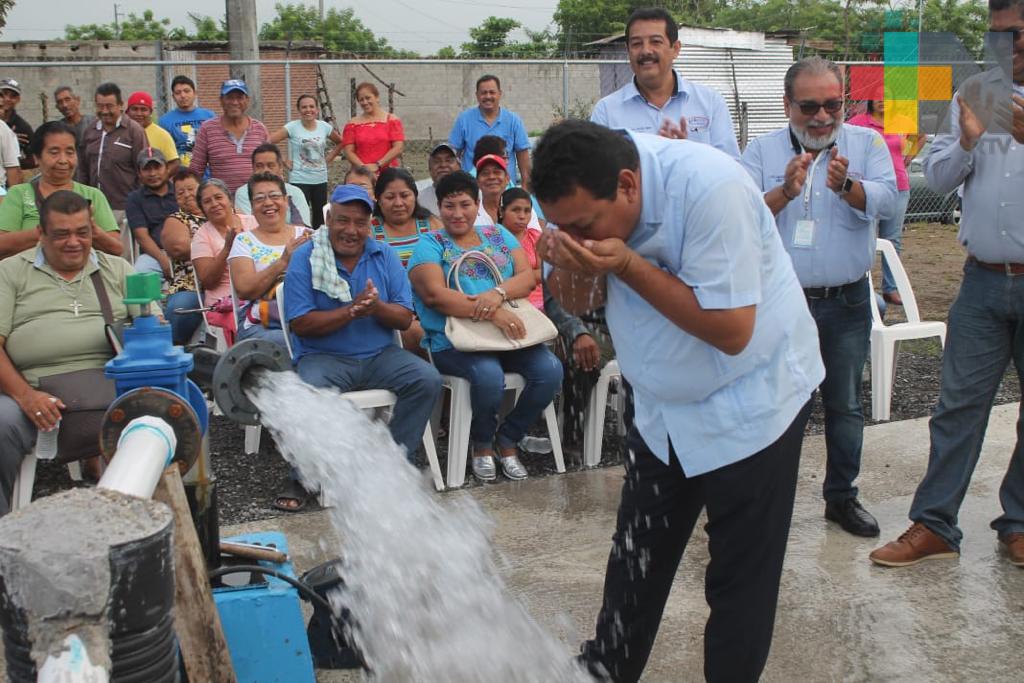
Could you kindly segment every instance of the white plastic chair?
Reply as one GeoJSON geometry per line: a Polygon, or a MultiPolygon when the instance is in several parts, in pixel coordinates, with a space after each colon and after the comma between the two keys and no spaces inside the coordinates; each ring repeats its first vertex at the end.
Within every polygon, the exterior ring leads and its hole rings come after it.
{"type": "MultiPolygon", "coordinates": [[[[248,455],[259,453],[262,429],[261,425],[246,425],[244,428],[244,452],[248,455]]],[[[227,268],[228,273],[232,306],[232,314],[241,332],[241,322],[239,322],[239,309],[238,300],[230,273],[230,264],[227,268]]]]}
{"type": "MultiPolygon", "coordinates": [[[[24,456],[18,474],[15,479],[10,504],[12,512],[28,505],[32,499],[37,460],[36,450],[34,449],[24,456]]],[[[72,481],[82,481],[81,461],[74,461],[66,464],[72,481]]]]}
{"type": "MultiPolygon", "coordinates": [[[[601,458],[605,419],[610,384],[613,380],[621,383],[621,373],[617,360],[610,360],[601,371],[597,383],[591,392],[588,403],[588,407],[584,422],[583,447],[583,457],[584,467],[594,467],[598,465],[601,458]]],[[[622,413],[621,400],[616,409],[621,431],[622,413]]],[[[620,399],[623,393],[621,387],[618,395],[620,399]]]]}
{"type": "MultiPolygon", "coordinates": [[[[938,337],[943,348],[946,334],[946,323],[939,321],[922,321],[909,280],[898,254],[890,241],[883,239],[876,239],[876,250],[881,253],[883,261],[888,264],[897,286],[897,290],[902,300],[907,322],[886,325],[881,318],[872,284],[870,298],[873,323],[870,337],[871,357],[872,420],[889,420],[893,385],[896,367],[898,345],[903,340],[938,337]]],[[[871,272],[867,275],[871,286],[871,272]]]]}
{"type": "MultiPolygon", "coordinates": [[[[468,380],[455,376],[442,374],[442,385],[451,392],[451,400],[448,437],[447,486],[453,488],[462,486],[465,482],[466,466],[469,448],[470,429],[472,417],[472,409],[470,397],[470,384],[468,380]]],[[[565,473],[565,467],[557,416],[554,401],[545,408],[543,413],[555,461],[557,473],[565,473]]],[[[507,372],[504,376],[505,390],[514,392],[516,402],[525,386],[525,380],[521,375],[507,372]]]]}
{"type": "MultiPolygon", "coordinates": [[[[392,391],[381,389],[342,392],[342,396],[353,403],[361,411],[371,413],[383,409],[393,409],[397,401],[397,397],[392,391]]],[[[422,443],[430,466],[434,485],[436,490],[441,491],[445,488],[434,441],[429,422],[425,427],[422,443]]],[[[284,283],[278,286],[276,297],[279,315],[284,333],[289,357],[294,359],[290,337],[290,327],[284,311],[284,283]]],[[[396,344],[401,348],[401,335],[396,331],[395,336],[396,344]]]]}

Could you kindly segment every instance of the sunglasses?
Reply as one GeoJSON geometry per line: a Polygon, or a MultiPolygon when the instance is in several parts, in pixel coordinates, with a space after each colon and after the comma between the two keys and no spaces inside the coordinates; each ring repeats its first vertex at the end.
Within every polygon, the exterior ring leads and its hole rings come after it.
{"type": "Polygon", "coordinates": [[[834,114],[840,111],[843,107],[843,101],[839,99],[832,99],[821,103],[813,101],[800,101],[790,100],[794,104],[798,106],[802,114],[809,116],[816,115],[819,110],[823,108],[828,114],[834,114]]]}

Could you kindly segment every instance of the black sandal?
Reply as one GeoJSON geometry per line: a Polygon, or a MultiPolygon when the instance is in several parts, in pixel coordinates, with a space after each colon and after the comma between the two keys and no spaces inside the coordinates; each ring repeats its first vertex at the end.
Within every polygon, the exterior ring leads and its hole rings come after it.
{"type": "Polygon", "coordinates": [[[307,504],[309,498],[309,494],[300,483],[296,480],[289,478],[284,486],[276,496],[272,504],[274,508],[287,512],[300,512],[304,510],[307,504]],[[296,505],[287,505],[282,501],[295,501],[296,505]]]}

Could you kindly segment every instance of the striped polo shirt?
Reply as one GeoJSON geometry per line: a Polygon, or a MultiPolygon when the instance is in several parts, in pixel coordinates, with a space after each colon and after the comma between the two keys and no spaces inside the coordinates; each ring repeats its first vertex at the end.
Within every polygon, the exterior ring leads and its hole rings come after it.
{"type": "Polygon", "coordinates": [[[422,235],[432,231],[429,219],[416,219],[416,231],[413,235],[397,237],[388,235],[380,219],[375,217],[372,222],[373,235],[376,241],[387,243],[396,250],[403,267],[405,267],[422,235]]]}
{"type": "Polygon", "coordinates": [[[252,153],[260,145],[269,140],[269,133],[265,125],[257,119],[249,117],[249,126],[241,138],[236,138],[223,126],[223,115],[204,122],[197,133],[189,169],[202,178],[208,166],[212,177],[223,180],[233,194],[237,189],[246,183],[252,174],[252,153]]]}

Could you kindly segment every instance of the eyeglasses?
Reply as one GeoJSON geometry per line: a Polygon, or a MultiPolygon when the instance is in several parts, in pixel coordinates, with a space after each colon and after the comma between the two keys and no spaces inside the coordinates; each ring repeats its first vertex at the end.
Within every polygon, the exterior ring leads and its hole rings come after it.
{"type": "Polygon", "coordinates": [[[280,192],[270,192],[270,193],[254,195],[251,199],[251,203],[262,203],[266,201],[276,201],[281,200],[284,196],[284,194],[280,192]]]}
{"type": "Polygon", "coordinates": [[[802,101],[790,100],[794,104],[798,106],[802,114],[809,116],[817,115],[818,110],[822,108],[829,114],[834,114],[840,111],[843,107],[843,101],[840,99],[832,99],[821,103],[814,101],[802,101]]]}

